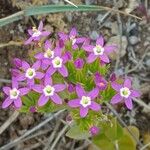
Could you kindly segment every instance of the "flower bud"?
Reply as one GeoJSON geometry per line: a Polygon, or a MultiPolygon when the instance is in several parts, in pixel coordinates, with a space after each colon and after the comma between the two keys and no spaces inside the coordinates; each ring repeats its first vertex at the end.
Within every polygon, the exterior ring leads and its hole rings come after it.
{"type": "Polygon", "coordinates": [[[14,64],[16,68],[18,68],[22,67],[22,63],[21,59],[17,58],[14,58],[13,60],[13,64],[14,64]]]}
{"type": "Polygon", "coordinates": [[[89,129],[92,136],[93,136],[97,135],[100,131],[101,130],[97,127],[95,126],[93,126],[89,129]]]}
{"type": "Polygon", "coordinates": [[[82,69],[84,64],[84,60],[80,58],[79,58],[75,60],[74,64],[77,69],[82,69]]]}
{"type": "Polygon", "coordinates": [[[70,83],[68,86],[68,91],[71,93],[75,91],[75,89],[74,85],[70,83]]]}

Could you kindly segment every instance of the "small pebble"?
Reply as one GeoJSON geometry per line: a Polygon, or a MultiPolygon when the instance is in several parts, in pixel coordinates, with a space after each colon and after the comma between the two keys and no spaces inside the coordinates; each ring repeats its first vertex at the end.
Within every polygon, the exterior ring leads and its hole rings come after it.
{"type": "Polygon", "coordinates": [[[139,42],[139,38],[135,36],[130,36],[129,39],[129,41],[131,45],[135,45],[139,42]]]}
{"type": "Polygon", "coordinates": [[[90,38],[94,40],[96,40],[99,36],[98,32],[96,31],[92,31],[90,35],[90,38]]]}

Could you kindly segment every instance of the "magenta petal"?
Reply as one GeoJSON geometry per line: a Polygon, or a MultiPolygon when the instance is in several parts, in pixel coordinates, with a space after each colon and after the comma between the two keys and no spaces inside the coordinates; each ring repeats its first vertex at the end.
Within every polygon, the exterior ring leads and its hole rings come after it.
{"type": "Polygon", "coordinates": [[[96,44],[99,45],[104,46],[104,39],[101,35],[96,41],[96,44]]]}
{"type": "Polygon", "coordinates": [[[2,104],[2,108],[6,108],[14,101],[12,100],[8,97],[9,98],[6,98],[2,104]]]}
{"type": "Polygon", "coordinates": [[[43,36],[47,36],[51,34],[49,31],[43,31],[41,35],[43,36]]]}
{"type": "Polygon", "coordinates": [[[50,97],[43,95],[45,94],[42,94],[39,99],[38,102],[38,106],[42,106],[46,104],[48,102],[49,98],[50,97]]]}
{"type": "Polygon", "coordinates": [[[9,95],[9,93],[11,89],[10,87],[3,87],[3,92],[8,95],[9,95]]]}
{"type": "Polygon", "coordinates": [[[12,79],[12,88],[14,88],[18,89],[18,81],[16,79],[12,79]]]}
{"type": "Polygon", "coordinates": [[[113,45],[111,46],[104,46],[104,51],[108,54],[109,54],[113,52],[114,52],[117,47],[118,46],[113,45]]]}
{"type": "Polygon", "coordinates": [[[80,106],[80,99],[72,99],[74,100],[70,100],[68,103],[69,106],[75,108],[80,106]]]}
{"type": "Polygon", "coordinates": [[[111,104],[115,104],[120,102],[122,99],[122,98],[119,93],[115,95],[114,95],[111,100],[111,104]]]}
{"type": "Polygon", "coordinates": [[[91,106],[90,104],[89,108],[95,111],[99,111],[101,108],[101,106],[95,102],[93,101],[91,101],[91,106]]]}
{"type": "Polygon", "coordinates": [[[132,99],[129,97],[126,99],[125,100],[125,104],[127,107],[127,108],[131,110],[133,107],[132,99]]]}
{"type": "Polygon", "coordinates": [[[31,36],[28,40],[26,40],[24,44],[27,45],[31,43],[33,39],[31,36]]]}
{"type": "Polygon", "coordinates": [[[88,63],[92,63],[93,62],[98,58],[96,57],[98,56],[94,55],[94,53],[92,53],[88,56],[87,61],[88,63]]]}
{"type": "Polygon", "coordinates": [[[44,83],[45,87],[47,85],[52,85],[52,80],[51,75],[47,74],[46,73],[44,83]]]}
{"type": "Polygon", "coordinates": [[[22,106],[22,102],[20,97],[14,100],[14,104],[16,108],[20,108],[22,106]]]}
{"type": "Polygon", "coordinates": [[[42,79],[43,78],[45,74],[40,72],[36,72],[36,78],[38,79],[42,79]]]}
{"type": "Polygon", "coordinates": [[[37,59],[43,59],[44,57],[43,58],[43,53],[38,53],[37,55],[36,53],[34,57],[37,59]]]}
{"type": "Polygon", "coordinates": [[[68,39],[68,35],[64,34],[66,33],[59,32],[58,35],[63,41],[69,40],[68,39]]]}
{"type": "Polygon", "coordinates": [[[77,31],[76,28],[72,28],[70,32],[69,37],[73,37],[71,36],[75,37],[77,35],[77,31]]]}
{"type": "Polygon", "coordinates": [[[63,77],[67,77],[68,75],[68,70],[67,69],[63,64],[62,67],[58,69],[58,70],[63,77]]]}
{"type": "Polygon", "coordinates": [[[53,68],[53,66],[50,66],[48,69],[46,74],[52,75],[53,74],[57,71],[55,70],[57,69],[53,68]]]}
{"type": "Polygon", "coordinates": [[[89,52],[93,52],[94,46],[90,45],[83,45],[82,47],[85,51],[89,52]]]}
{"type": "Polygon", "coordinates": [[[112,82],[111,85],[114,90],[119,91],[120,91],[120,90],[123,86],[122,85],[115,82],[112,82]]]}
{"type": "Polygon", "coordinates": [[[22,67],[25,71],[26,70],[29,68],[30,68],[29,62],[28,64],[26,61],[22,61],[22,67]]]}
{"type": "Polygon", "coordinates": [[[43,22],[41,20],[39,24],[38,30],[41,31],[43,30],[43,22]]]}
{"type": "Polygon", "coordinates": [[[33,90],[39,93],[42,93],[43,91],[43,86],[41,85],[33,85],[32,88],[33,90]]]}
{"type": "Polygon", "coordinates": [[[83,43],[85,40],[85,38],[83,37],[79,38],[76,39],[76,43],[83,43]]]}
{"type": "Polygon", "coordinates": [[[27,79],[27,84],[29,87],[34,85],[34,79],[27,79]]]}
{"type": "Polygon", "coordinates": [[[104,52],[103,55],[100,56],[100,58],[103,62],[108,63],[110,62],[108,57],[104,52]]]}
{"type": "Polygon", "coordinates": [[[19,81],[24,81],[26,79],[25,74],[21,74],[19,75],[18,75],[16,79],[19,81]]]}
{"type": "Polygon", "coordinates": [[[28,94],[28,92],[31,90],[27,88],[20,88],[19,90],[20,92],[21,97],[22,96],[28,94]]]}
{"type": "Polygon", "coordinates": [[[131,95],[129,96],[134,97],[140,97],[141,95],[141,93],[137,90],[131,90],[131,95]]]}
{"type": "Polygon", "coordinates": [[[124,83],[124,87],[126,87],[130,89],[131,87],[131,80],[129,79],[125,79],[124,83]]]}
{"type": "Polygon", "coordinates": [[[52,101],[57,104],[62,104],[62,100],[55,92],[53,96],[51,96],[52,101]]]}
{"type": "Polygon", "coordinates": [[[54,50],[54,52],[55,56],[59,56],[60,57],[62,52],[62,48],[58,47],[57,46],[54,50]]]}
{"type": "Polygon", "coordinates": [[[75,43],[72,47],[75,51],[78,47],[79,46],[75,43]]]}
{"type": "Polygon", "coordinates": [[[80,107],[80,115],[82,118],[86,117],[86,116],[88,113],[88,107],[83,108],[85,107],[80,107]]]}
{"type": "Polygon", "coordinates": [[[81,98],[81,97],[86,95],[86,93],[82,86],[78,84],[77,86],[76,84],[76,92],[79,98],[81,98]]]}
{"type": "Polygon", "coordinates": [[[41,62],[40,61],[36,61],[33,65],[32,68],[36,70],[38,70],[40,68],[41,64],[41,62]]]}
{"type": "Polygon", "coordinates": [[[56,92],[58,92],[63,91],[66,87],[66,85],[64,84],[57,84],[53,86],[56,92]]]}
{"type": "Polygon", "coordinates": [[[50,48],[51,48],[51,42],[48,40],[47,39],[44,46],[45,50],[46,50],[50,48]]]}
{"type": "Polygon", "coordinates": [[[33,33],[32,29],[28,29],[28,33],[32,36],[33,33]]]}
{"type": "Polygon", "coordinates": [[[98,95],[99,93],[99,89],[98,88],[94,88],[93,90],[88,93],[88,95],[91,99],[95,99],[98,95]]]}

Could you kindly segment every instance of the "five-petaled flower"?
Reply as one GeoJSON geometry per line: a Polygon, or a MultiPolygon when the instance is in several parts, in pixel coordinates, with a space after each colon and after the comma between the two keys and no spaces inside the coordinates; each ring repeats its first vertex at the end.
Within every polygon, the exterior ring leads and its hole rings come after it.
{"type": "Polygon", "coordinates": [[[108,55],[114,51],[116,47],[117,46],[111,45],[113,46],[108,46],[104,44],[104,39],[101,35],[96,41],[96,46],[85,44],[83,45],[83,49],[88,52],[90,53],[87,59],[87,62],[90,63],[94,62],[97,58],[100,58],[101,61],[105,63],[109,63],[110,61],[108,55]]]}
{"type": "Polygon", "coordinates": [[[98,96],[99,92],[98,88],[94,88],[92,91],[88,92],[87,92],[83,89],[81,85],[78,84],[76,87],[76,92],[78,96],[78,98],[74,99],[69,101],[68,104],[69,106],[74,108],[79,107],[80,107],[80,115],[81,117],[85,117],[88,113],[88,110],[91,109],[95,111],[99,111],[101,108],[101,106],[93,100],[98,96]]]}
{"type": "Polygon", "coordinates": [[[119,84],[115,82],[112,82],[111,84],[113,89],[117,91],[117,94],[116,95],[112,97],[111,102],[113,104],[115,104],[121,102],[123,99],[125,103],[125,104],[127,107],[127,108],[131,110],[133,108],[132,99],[135,97],[140,97],[140,93],[136,90],[133,90],[132,88],[131,81],[128,77],[127,80],[126,78],[123,84],[119,84]]]}
{"type": "Polygon", "coordinates": [[[47,74],[52,75],[57,71],[64,77],[67,77],[68,75],[68,71],[65,65],[64,65],[68,60],[66,59],[66,55],[62,55],[62,48],[58,47],[56,47],[55,50],[53,60],[52,58],[51,63],[49,69],[48,67],[47,74]]]}
{"type": "Polygon", "coordinates": [[[43,22],[41,21],[39,25],[38,30],[36,27],[32,27],[34,28],[28,30],[28,32],[31,37],[26,41],[25,42],[26,45],[31,43],[33,41],[40,41],[41,37],[47,36],[51,34],[50,33],[49,31],[43,31],[43,22]]]}
{"type": "Polygon", "coordinates": [[[25,61],[23,61],[22,64],[23,74],[21,71],[20,75],[18,75],[16,79],[19,81],[22,81],[27,80],[27,85],[31,87],[34,83],[34,79],[42,79],[44,77],[44,73],[37,71],[40,67],[40,62],[38,61],[33,64],[32,67],[25,61]]]}
{"type": "Polygon", "coordinates": [[[69,34],[69,35],[62,32],[58,33],[59,36],[61,40],[63,40],[65,42],[69,40],[70,42],[71,40],[72,46],[73,49],[77,49],[78,47],[77,43],[78,44],[80,44],[84,42],[86,38],[82,37],[77,37],[78,34],[76,28],[72,28],[69,34]]]}
{"type": "Polygon", "coordinates": [[[40,93],[41,93],[41,95],[38,101],[38,106],[42,106],[46,104],[50,98],[54,103],[58,104],[62,104],[63,101],[62,100],[58,94],[56,93],[59,92],[63,91],[66,87],[66,85],[64,84],[57,84],[53,85],[52,82],[52,80],[49,74],[48,74],[45,76],[44,85],[33,85],[32,89],[37,92],[40,93]]]}
{"type": "Polygon", "coordinates": [[[19,88],[18,86],[18,82],[14,79],[12,79],[12,88],[8,87],[3,87],[3,90],[6,95],[8,95],[8,97],[6,98],[2,104],[2,108],[8,108],[6,107],[10,106],[13,102],[16,108],[20,108],[22,105],[21,96],[22,96],[26,95],[29,91],[29,89],[25,87],[23,88],[19,88]]]}

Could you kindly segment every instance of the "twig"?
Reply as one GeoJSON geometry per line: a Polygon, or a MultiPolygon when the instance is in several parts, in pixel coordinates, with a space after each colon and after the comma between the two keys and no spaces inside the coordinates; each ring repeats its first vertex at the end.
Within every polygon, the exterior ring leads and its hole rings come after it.
{"type": "Polygon", "coordinates": [[[32,129],[27,132],[18,138],[11,142],[1,147],[0,146],[0,150],[7,150],[13,147],[17,144],[20,143],[21,140],[29,135],[42,127],[54,118],[61,114],[64,110],[62,110],[54,114],[48,118],[38,125],[36,126],[32,129]]]}
{"type": "Polygon", "coordinates": [[[9,127],[12,122],[14,122],[19,115],[19,112],[17,111],[15,111],[7,120],[0,128],[0,135],[9,127]]]}
{"type": "Polygon", "coordinates": [[[74,7],[78,8],[78,6],[74,4],[75,3],[68,1],[70,0],[63,0],[66,2],[70,4],[71,5],[76,6],[74,7]]]}
{"type": "Polygon", "coordinates": [[[5,79],[0,78],[0,82],[5,83],[11,83],[11,80],[5,79]]]}
{"type": "Polygon", "coordinates": [[[141,100],[134,98],[132,99],[141,106],[145,107],[146,109],[150,110],[150,107],[141,100]]]}
{"type": "Polygon", "coordinates": [[[141,148],[140,150],[145,150],[149,145],[150,147],[150,142],[148,143],[141,148]]]}
{"type": "Polygon", "coordinates": [[[117,112],[109,103],[105,102],[105,103],[107,106],[113,113],[117,118],[119,121],[127,130],[137,143],[140,147],[143,147],[143,145],[136,137],[128,127],[124,121],[122,120],[117,112]]]}
{"type": "Polygon", "coordinates": [[[22,42],[11,41],[7,43],[0,43],[0,48],[4,48],[3,47],[15,45],[16,46],[20,46],[24,43],[22,42]]]}
{"type": "Polygon", "coordinates": [[[68,127],[68,125],[65,125],[64,127],[58,135],[54,142],[53,143],[49,150],[54,150],[55,147],[57,143],[61,137],[65,132],[68,127]]]}

